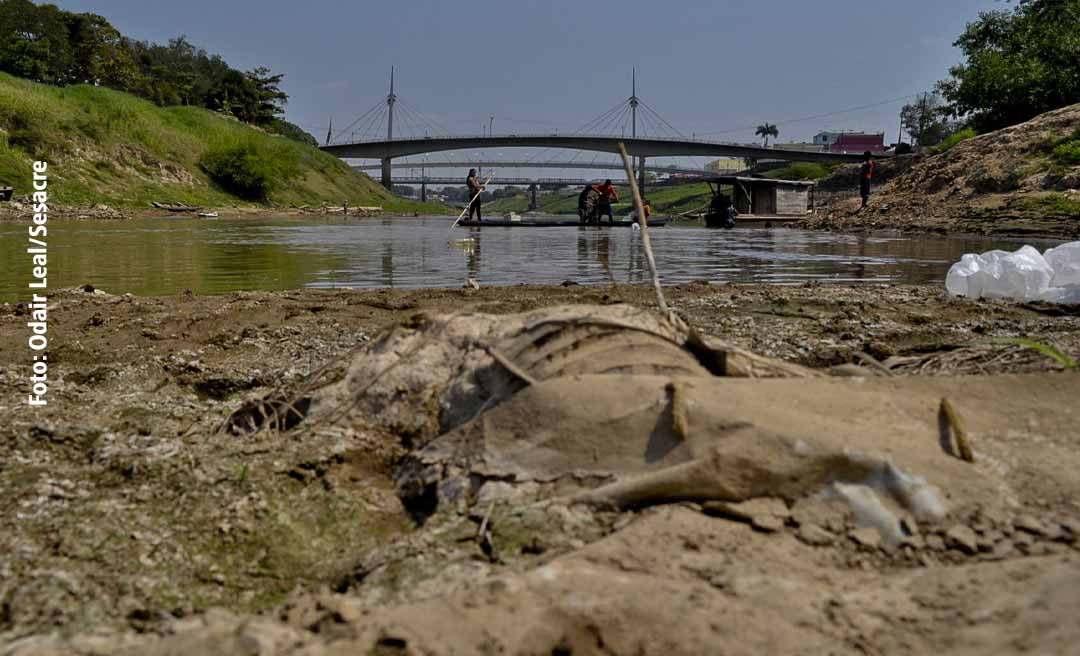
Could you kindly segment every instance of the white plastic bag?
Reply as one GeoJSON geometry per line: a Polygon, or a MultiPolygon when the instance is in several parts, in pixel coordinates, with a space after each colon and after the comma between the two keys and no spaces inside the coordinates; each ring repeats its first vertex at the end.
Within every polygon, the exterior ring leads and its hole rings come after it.
{"type": "Polygon", "coordinates": [[[1060,245],[1046,251],[1044,257],[1055,273],[1050,285],[1054,287],[1063,287],[1071,285],[1080,285],[1080,240],[1060,245]]]}
{"type": "Polygon", "coordinates": [[[1054,271],[1041,253],[1032,246],[1026,245],[1014,252],[996,250],[981,254],[965,254],[960,261],[951,267],[946,277],[946,288],[951,293],[976,298],[1006,298],[1020,300],[1031,300],[1039,298],[1050,286],[1054,271]]]}

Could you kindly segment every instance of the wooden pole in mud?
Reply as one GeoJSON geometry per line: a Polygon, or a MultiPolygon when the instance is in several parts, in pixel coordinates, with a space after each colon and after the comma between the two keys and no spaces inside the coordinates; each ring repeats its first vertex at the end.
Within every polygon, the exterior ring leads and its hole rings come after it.
{"type": "Polygon", "coordinates": [[[489,176],[489,178],[485,181],[481,187],[481,192],[478,192],[477,195],[472,197],[468,203],[459,217],[455,220],[451,226],[451,230],[456,226],[469,210],[473,202],[477,199],[485,186],[489,183],[493,176],[489,176]]]}
{"type": "Polygon", "coordinates": [[[642,241],[651,273],[654,289],[661,312],[667,313],[669,309],[666,303],[663,293],[658,272],[652,251],[643,204],[637,182],[635,178],[630,159],[623,143],[619,142],[618,147],[624,166],[633,198],[638,221],[641,231],[642,241]]]}

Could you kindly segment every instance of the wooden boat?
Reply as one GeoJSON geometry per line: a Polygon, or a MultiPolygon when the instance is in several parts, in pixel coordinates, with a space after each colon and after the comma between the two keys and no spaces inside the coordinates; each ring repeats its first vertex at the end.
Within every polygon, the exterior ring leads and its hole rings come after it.
{"type": "MultiPolygon", "coordinates": [[[[602,228],[609,227],[629,227],[637,223],[626,219],[618,220],[611,223],[605,221],[598,224],[583,224],[578,220],[548,220],[528,219],[514,220],[498,219],[492,220],[488,219],[480,222],[465,220],[460,221],[457,225],[471,227],[598,227],[602,228]]],[[[667,224],[667,219],[657,219],[649,218],[648,227],[661,227],[667,224]]]]}
{"type": "Polygon", "coordinates": [[[150,203],[155,208],[173,212],[196,212],[201,208],[198,206],[192,206],[173,203],[164,203],[155,201],[150,203]]]}

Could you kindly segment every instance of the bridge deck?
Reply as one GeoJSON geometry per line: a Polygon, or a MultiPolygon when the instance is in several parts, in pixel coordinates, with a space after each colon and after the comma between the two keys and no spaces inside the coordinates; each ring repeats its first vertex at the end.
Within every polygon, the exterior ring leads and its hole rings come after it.
{"type": "Polygon", "coordinates": [[[388,159],[423,153],[469,149],[505,147],[557,148],[616,153],[620,142],[624,144],[629,154],[642,157],[694,156],[728,156],[752,159],[768,159],[815,162],[843,162],[858,161],[861,155],[854,153],[833,153],[817,151],[797,151],[691,139],[631,138],[603,135],[515,135],[429,137],[332,144],[320,147],[324,151],[342,158],[377,159],[388,159]]]}

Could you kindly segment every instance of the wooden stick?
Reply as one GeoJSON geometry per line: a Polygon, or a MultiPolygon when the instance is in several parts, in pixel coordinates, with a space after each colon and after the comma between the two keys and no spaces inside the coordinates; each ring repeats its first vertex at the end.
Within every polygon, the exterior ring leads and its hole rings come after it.
{"type": "Polygon", "coordinates": [[[494,176],[490,176],[481,186],[481,191],[471,198],[469,202],[466,206],[461,214],[453,223],[451,226],[451,230],[456,226],[469,210],[474,201],[478,198],[480,194],[493,177],[494,176]]]}
{"type": "Polygon", "coordinates": [[[967,462],[974,463],[974,456],[967,438],[966,432],[960,419],[949,399],[943,397],[941,401],[941,409],[947,418],[956,441],[958,452],[961,458],[967,462]]]}
{"type": "Polygon", "coordinates": [[[651,270],[653,286],[661,312],[666,314],[669,310],[664,297],[654,257],[652,251],[644,209],[640,193],[627,152],[623,143],[619,142],[618,147],[628,179],[635,206],[638,222],[641,229],[642,242],[646,253],[647,261],[651,270]]]}

